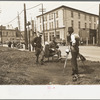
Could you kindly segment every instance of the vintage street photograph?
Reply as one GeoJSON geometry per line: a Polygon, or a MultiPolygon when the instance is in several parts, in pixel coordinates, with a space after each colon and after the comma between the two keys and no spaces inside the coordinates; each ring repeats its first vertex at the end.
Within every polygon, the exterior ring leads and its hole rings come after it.
{"type": "MultiPolygon", "coordinates": [[[[11,1],[0,1],[0,85],[99,85],[100,83],[100,2],[85,2],[55,1],[15,1],[17,2],[11,1]]],[[[48,87],[51,88],[56,88],[54,87],[48,87]]]]}

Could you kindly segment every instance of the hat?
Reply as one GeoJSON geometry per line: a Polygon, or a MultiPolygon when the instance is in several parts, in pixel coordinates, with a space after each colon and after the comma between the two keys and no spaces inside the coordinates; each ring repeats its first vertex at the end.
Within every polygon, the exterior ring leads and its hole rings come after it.
{"type": "Polygon", "coordinates": [[[68,31],[74,31],[72,27],[68,27],[68,31]]]}

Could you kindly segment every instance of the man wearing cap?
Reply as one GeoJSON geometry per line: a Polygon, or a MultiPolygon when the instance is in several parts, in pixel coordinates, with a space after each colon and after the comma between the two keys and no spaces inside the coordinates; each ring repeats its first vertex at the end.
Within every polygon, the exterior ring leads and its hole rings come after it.
{"type": "Polygon", "coordinates": [[[42,35],[42,33],[39,33],[39,36],[35,37],[32,43],[32,46],[35,46],[35,51],[36,59],[36,63],[38,63],[39,56],[42,50],[42,43],[41,45],[42,41],[42,37],[41,39],[42,35]]]}
{"type": "Polygon", "coordinates": [[[68,33],[69,33],[67,37],[67,42],[69,43],[71,51],[72,58],[71,61],[72,69],[73,81],[76,81],[78,78],[78,68],[77,61],[77,57],[79,53],[79,35],[72,32],[74,32],[74,31],[72,27],[68,27],[68,33]]]}

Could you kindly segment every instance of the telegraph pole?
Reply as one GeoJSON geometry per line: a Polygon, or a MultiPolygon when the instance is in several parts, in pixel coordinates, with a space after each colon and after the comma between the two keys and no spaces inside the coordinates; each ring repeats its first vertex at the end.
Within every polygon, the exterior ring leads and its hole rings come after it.
{"type": "Polygon", "coordinates": [[[54,15],[54,19],[55,31],[54,37],[56,37],[56,23],[55,12],[54,15]]]}
{"type": "Polygon", "coordinates": [[[99,5],[99,19],[98,30],[98,44],[100,47],[100,3],[99,5]]]}
{"type": "Polygon", "coordinates": [[[3,42],[2,31],[2,24],[1,27],[1,43],[3,47],[3,42]]]}
{"type": "Polygon", "coordinates": [[[45,37],[44,24],[44,18],[43,13],[45,10],[43,7],[43,3],[42,5],[42,9],[39,10],[42,12],[42,19],[43,31],[43,41],[45,45],[45,37]]]}
{"type": "Polygon", "coordinates": [[[20,22],[19,11],[18,14],[18,27],[20,34],[20,40],[21,42],[21,37],[20,26],[20,22]]]}
{"type": "Polygon", "coordinates": [[[28,43],[27,32],[26,23],[27,25],[26,13],[26,5],[24,3],[24,30],[25,42],[25,49],[28,49],[28,43]]]}
{"type": "Polygon", "coordinates": [[[18,26],[20,32],[20,22],[19,11],[18,13],[18,26]]]}
{"type": "Polygon", "coordinates": [[[28,32],[29,40],[28,38],[29,42],[29,51],[31,51],[30,39],[30,27],[28,27],[32,24],[29,22],[27,24],[28,28],[28,32]]]}
{"type": "Polygon", "coordinates": [[[44,21],[43,10],[43,3],[42,6],[42,17],[43,29],[44,41],[44,45],[45,43],[45,38],[44,27],[44,21]]]}

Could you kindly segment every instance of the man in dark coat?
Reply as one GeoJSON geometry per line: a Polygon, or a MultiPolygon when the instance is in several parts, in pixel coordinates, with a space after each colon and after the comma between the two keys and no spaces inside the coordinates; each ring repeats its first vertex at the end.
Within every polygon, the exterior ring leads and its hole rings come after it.
{"type": "Polygon", "coordinates": [[[40,52],[41,54],[42,48],[42,40],[41,36],[42,38],[42,33],[40,33],[39,36],[35,37],[32,43],[32,46],[36,47],[35,48],[36,61],[36,63],[38,63],[40,52]]]}

